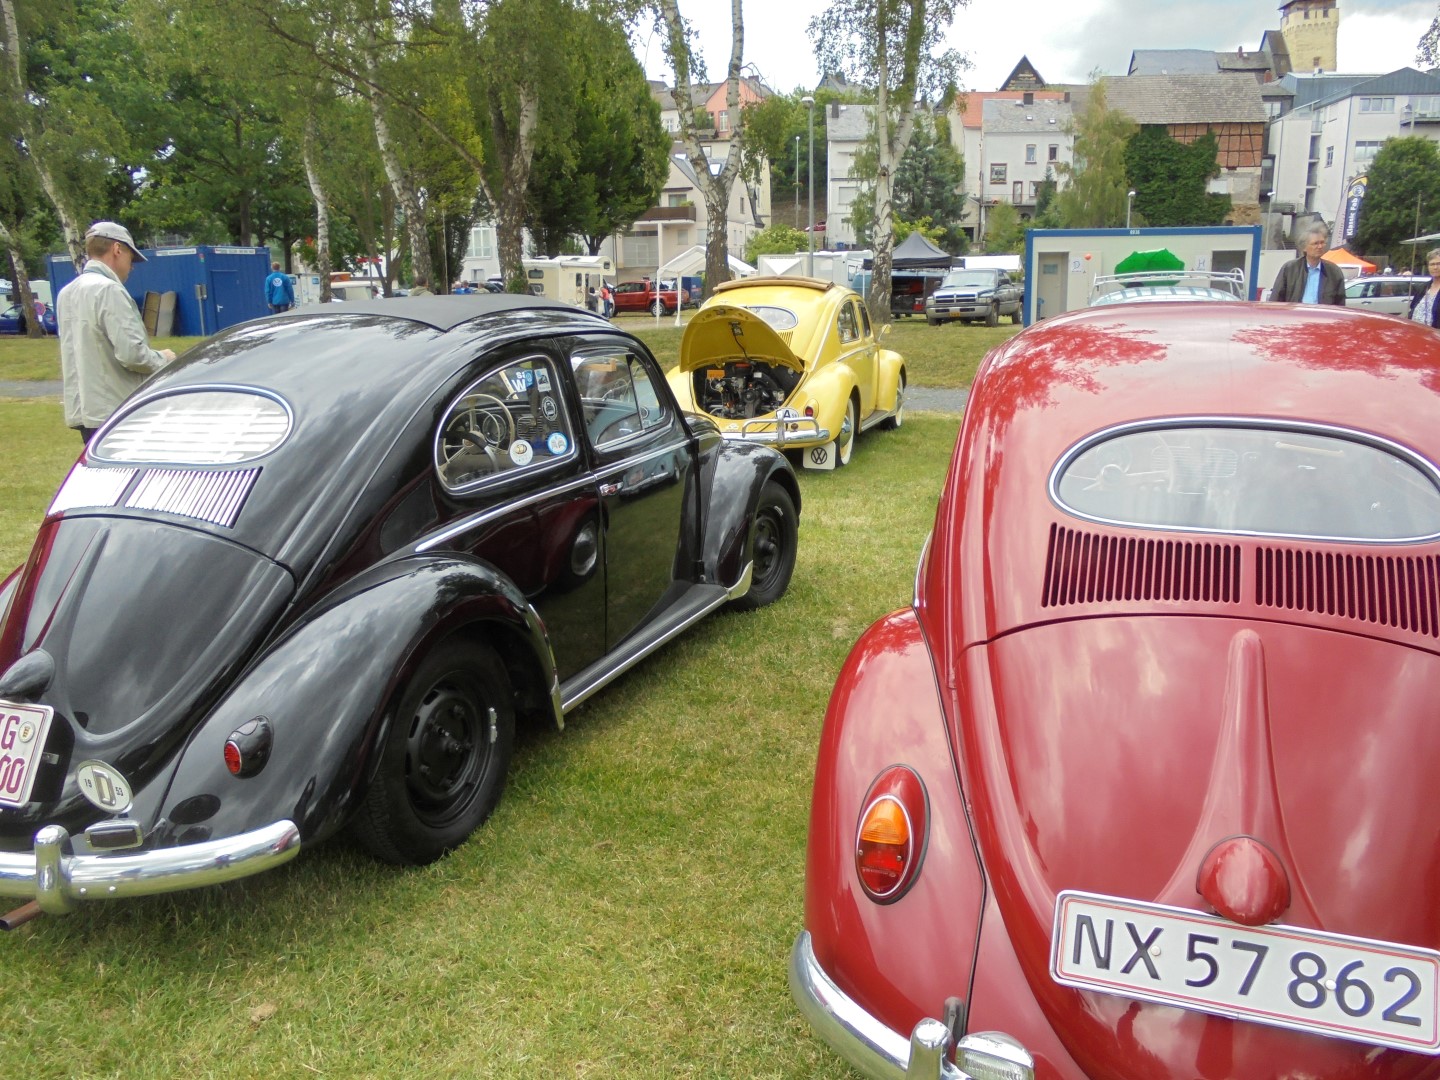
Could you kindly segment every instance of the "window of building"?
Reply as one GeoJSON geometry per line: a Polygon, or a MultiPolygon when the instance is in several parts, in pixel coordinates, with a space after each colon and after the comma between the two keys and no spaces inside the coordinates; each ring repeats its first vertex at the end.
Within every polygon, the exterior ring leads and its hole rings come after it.
{"type": "Polygon", "coordinates": [[[1361,113],[1394,113],[1395,97],[1361,97],[1359,100],[1361,113]]]}
{"type": "Polygon", "coordinates": [[[719,130],[724,131],[729,130],[728,114],[728,110],[722,110],[717,115],[717,125],[719,130]]]}
{"type": "Polygon", "coordinates": [[[1035,163],[1037,159],[1036,153],[1037,149],[1036,144],[1027,144],[1025,148],[1025,159],[1026,163],[1035,163]]]}
{"type": "Polygon", "coordinates": [[[494,254],[494,230],[491,225],[474,226],[470,232],[469,244],[467,250],[467,257],[478,258],[491,258],[494,254]]]}
{"type": "Polygon", "coordinates": [[[1365,164],[1370,162],[1378,152],[1382,144],[1380,141],[1358,141],[1354,147],[1353,158],[1357,164],[1365,164]]]}
{"type": "Polygon", "coordinates": [[[680,207],[685,205],[690,201],[688,196],[682,192],[667,193],[665,197],[666,201],[664,206],[671,207],[680,207]]]}
{"type": "Polygon", "coordinates": [[[992,163],[990,167],[990,176],[989,183],[997,185],[1003,185],[1007,182],[1007,164],[1003,163],[992,163]]]}
{"type": "Polygon", "coordinates": [[[659,264],[658,254],[659,254],[658,238],[654,231],[631,234],[623,238],[624,265],[633,266],[654,266],[659,264]]]}
{"type": "Polygon", "coordinates": [[[1048,147],[1048,160],[1053,162],[1058,160],[1058,152],[1059,148],[1058,144],[1050,144],[1048,147]]]}
{"type": "Polygon", "coordinates": [[[1038,199],[1039,190],[1040,186],[1040,182],[1036,181],[1031,181],[1029,184],[1029,196],[1032,201],[1038,199]]]}
{"type": "Polygon", "coordinates": [[[1421,117],[1434,117],[1440,114],[1440,96],[1419,96],[1411,99],[1412,115],[1421,117]]]}
{"type": "Polygon", "coordinates": [[[1024,185],[1023,181],[1018,180],[1013,182],[1012,189],[1012,202],[1018,204],[1023,201],[1024,185]]]}
{"type": "Polygon", "coordinates": [[[1325,153],[1325,167],[1328,168],[1333,165],[1333,146],[1327,146],[1325,153]]]}

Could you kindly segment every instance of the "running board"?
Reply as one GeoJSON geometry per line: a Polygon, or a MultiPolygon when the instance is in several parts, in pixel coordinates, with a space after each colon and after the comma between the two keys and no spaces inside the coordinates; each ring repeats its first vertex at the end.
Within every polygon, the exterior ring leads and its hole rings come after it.
{"type": "Polygon", "coordinates": [[[863,433],[895,415],[896,410],[872,413],[861,425],[859,431],[863,433]]]}
{"type": "Polygon", "coordinates": [[[748,591],[753,577],[753,564],[747,564],[739,581],[731,588],[710,584],[695,584],[662,616],[649,626],[646,631],[625,642],[614,652],[562,683],[560,693],[563,711],[567,713],[609,683],[713,611],[748,591]]]}

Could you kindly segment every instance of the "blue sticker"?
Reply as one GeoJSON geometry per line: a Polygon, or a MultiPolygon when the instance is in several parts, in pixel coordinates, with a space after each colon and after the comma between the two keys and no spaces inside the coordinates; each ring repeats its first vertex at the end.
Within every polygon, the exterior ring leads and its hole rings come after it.
{"type": "Polygon", "coordinates": [[[548,449],[552,455],[559,456],[565,453],[568,449],[568,441],[565,435],[561,432],[556,431],[550,434],[547,439],[546,444],[548,449]]]}

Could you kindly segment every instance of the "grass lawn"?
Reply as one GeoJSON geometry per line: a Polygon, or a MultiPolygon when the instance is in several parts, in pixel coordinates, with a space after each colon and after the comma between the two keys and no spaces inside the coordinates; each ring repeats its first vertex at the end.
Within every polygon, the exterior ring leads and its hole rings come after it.
{"type": "MultiPolygon", "coordinates": [[[[493,819],[453,855],[425,869],[402,871],[377,865],[343,842],[323,844],[277,872],[225,887],[111,905],[98,903],[68,917],[43,917],[0,939],[0,1075],[28,1080],[69,1077],[365,1077],[817,1078],[844,1075],[843,1063],[813,1038],[792,1007],[786,981],[788,950],[801,925],[803,864],[810,786],[821,719],[835,673],[854,640],[870,621],[909,602],[916,563],[959,423],[958,415],[911,414],[902,430],[861,435],[852,466],[834,473],[804,473],[800,554],[790,593],[770,609],[709,619],[570,715],[565,732],[529,731],[520,740],[507,791],[493,819]]],[[[0,564],[17,564],[78,444],[52,400],[0,402],[0,564]]],[[[981,341],[983,328],[899,326],[893,339],[936,342],[936,352],[981,341]]]]}

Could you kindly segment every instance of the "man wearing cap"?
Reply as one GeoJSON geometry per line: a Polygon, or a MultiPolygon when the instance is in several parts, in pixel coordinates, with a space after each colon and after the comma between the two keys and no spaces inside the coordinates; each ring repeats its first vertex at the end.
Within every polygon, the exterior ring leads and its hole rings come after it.
{"type": "Polygon", "coordinates": [[[137,306],[124,286],[134,262],[147,260],[137,249],[128,230],[113,221],[94,222],[85,236],[87,261],[81,273],[61,290],[56,298],[61,354],[65,422],[79,431],[85,444],[121,403],[150,375],[175,359],[174,351],[151,349],[137,306]]]}

